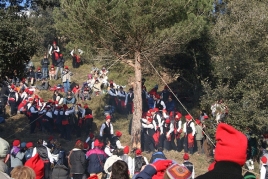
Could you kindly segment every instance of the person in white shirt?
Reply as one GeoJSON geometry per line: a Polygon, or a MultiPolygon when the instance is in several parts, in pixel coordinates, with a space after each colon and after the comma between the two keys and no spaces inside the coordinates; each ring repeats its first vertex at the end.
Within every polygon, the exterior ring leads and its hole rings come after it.
{"type": "Polygon", "coordinates": [[[119,160],[123,160],[118,156],[119,152],[118,149],[114,149],[116,150],[113,150],[113,155],[107,158],[106,162],[105,160],[104,169],[105,173],[107,173],[107,179],[110,179],[111,173],[112,170],[111,170],[113,163],[114,163],[119,160]]]}
{"type": "Polygon", "coordinates": [[[181,138],[182,128],[182,122],[181,120],[182,114],[178,112],[176,112],[175,117],[174,125],[174,129],[175,137],[177,145],[177,151],[181,152],[180,151],[182,150],[182,145],[183,147],[181,138]]]}
{"type": "Polygon", "coordinates": [[[112,116],[108,115],[106,117],[106,122],[103,123],[100,129],[100,135],[103,139],[103,141],[106,141],[106,137],[107,138],[111,141],[114,131],[113,130],[113,124],[112,126],[110,119],[111,121],[111,117],[112,116]]]}
{"type": "Polygon", "coordinates": [[[133,170],[133,160],[129,155],[129,146],[125,146],[123,150],[123,155],[120,156],[120,157],[123,161],[127,163],[129,172],[131,177],[134,175],[133,170]]]}
{"type": "MultiPolygon", "coordinates": [[[[166,142],[165,143],[163,139],[163,145],[166,150],[168,150],[168,151],[172,149],[172,143],[174,140],[174,127],[173,123],[171,123],[170,119],[166,119],[163,130],[164,130],[164,132],[165,138],[164,138],[166,142]]],[[[162,147],[161,145],[160,147],[162,147]]]]}
{"type": "Polygon", "coordinates": [[[105,143],[106,141],[106,145],[104,151],[108,157],[112,156],[114,154],[112,153],[114,149],[111,148],[111,143],[109,139],[106,139],[105,143]]]}
{"type": "Polygon", "coordinates": [[[153,119],[152,118],[148,118],[146,119],[142,119],[142,126],[144,133],[144,139],[145,143],[144,147],[146,151],[150,151],[154,152],[155,150],[155,142],[153,136],[155,133],[155,127],[152,123],[153,119]]]}
{"type": "Polygon", "coordinates": [[[193,121],[192,120],[192,116],[189,114],[188,113],[185,117],[186,121],[184,124],[183,131],[185,133],[184,142],[184,152],[187,153],[188,153],[188,149],[190,152],[190,154],[193,154],[194,142],[194,136],[196,132],[195,125],[193,121]]]}
{"type": "Polygon", "coordinates": [[[261,159],[261,164],[260,175],[260,179],[266,179],[266,174],[267,176],[266,172],[267,174],[267,164],[268,160],[266,156],[262,156],[261,159]]]}
{"type": "Polygon", "coordinates": [[[111,141],[112,147],[113,148],[118,149],[122,149],[125,147],[121,145],[120,138],[122,136],[122,132],[118,131],[116,131],[115,134],[115,136],[113,136],[111,141]]]}

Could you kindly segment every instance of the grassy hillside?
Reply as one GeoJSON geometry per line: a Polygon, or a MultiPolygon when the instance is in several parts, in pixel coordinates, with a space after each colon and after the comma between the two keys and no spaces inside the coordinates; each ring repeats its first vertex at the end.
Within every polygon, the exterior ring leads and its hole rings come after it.
{"type": "MultiPolygon", "coordinates": [[[[1,137],[5,138],[11,143],[16,137],[26,142],[31,141],[35,142],[40,138],[47,140],[50,135],[52,135],[57,138],[58,138],[57,134],[49,134],[45,132],[36,131],[38,132],[34,135],[29,133],[28,119],[23,116],[25,115],[15,115],[17,116],[7,118],[6,123],[0,126],[1,131],[0,133],[1,137]]],[[[117,84],[126,85],[126,92],[130,86],[129,84],[133,81],[133,69],[125,64],[117,63],[113,65],[113,61],[111,62],[106,61],[103,63],[96,62],[95,65],[100,69],[103,65],[107,67],[112,66],[109,70],[109,80],[113,80],[117,84]]],[[[105,121],[103,112],[104,106],[107,102],[107,95],[95,96],[92,100],[86,102],[93,111],[94,117],[95,129],[95,133],[99,132],[100,125],[105,121]]],[[[117,119],[115,123],[113,123],[115,131],[119,130],[123,132],[123,137],[122,135],[121,141],[123,145],[130,145],[130,136],[128,132],[129,121],[126,116],[116,114],[115,117],[117,119]]],[[[72,81],[81,85],[86,79],[91,70],[92,64],[86,64],[77,69],[72,69],[71,64],[71,59],[68,59],[66,64],[73,73],[72,81]]],[[[195,170],[197,176],[207,171],[208,163],[209,160],[203,155],[199,156],[195,154],[192,156],[190,156],[190,160],[195,164],[195,170]]],[[[146,76],[146,86],[148,90],[152,88],[155,84],[159,84],[159,90],[162,90],[164,86],[157,77],[153,75],[151,76],[146,76]]],[[[182,161],[183,152],[169,151],[171,152],[165,152],[166,156],[170,159],[176,160],[177,162],[181,163],[182,161]]],[[[62,144],[66,150],[71,150],[74,144],[77,139],[75,135],[72,135],[72,141],[68,141],[59,139],[62,144]]],[[[42,91],[38,94],[46,100],[51,99],[52,95],[52,91],[42,91]]],[[[36,58],[34,61],[35,66],[38,67],[41,60],[36,58]]],[[[50,82],[51,86],[62,82],[59,80],[50,82]]],[[[82,138],[80,139],[85,140],[87,135],[84,133],[82,138]]],[[[151,154],[143,154],[149,159],[150,159],[151,154]]],[[[78,103],[85,104],[85,102],[78,101],[78,103]]],[[[9,112],[9,108],[8,106],[7,112],[9,112]]]]}

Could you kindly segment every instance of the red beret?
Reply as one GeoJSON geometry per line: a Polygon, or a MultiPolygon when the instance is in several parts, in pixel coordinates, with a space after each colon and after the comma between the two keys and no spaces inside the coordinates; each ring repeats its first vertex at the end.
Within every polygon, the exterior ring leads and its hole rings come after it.
{"type": "Polygon", "coordinates": [[[185,160],[189,160],[189,156],[188,153],[185,153],[183,156],[184,161],[185,160]]]}
{"type": "Polygon", "coordinates": [[[185,119],[190,120],[192,119],[192,116],[190,114],[186,114],[188,115],[185,115],[185,119]]]}
{"type": "Polygon", "coordinates": [[[122,136],[122,132],[118,131],[117,130],[115,134],[117,137],[121,137],[122,136]]]}
{"type": "Polygon", "coordinates": [[[123,150],[124,154],[128,154],[129,152],[129,146],[125,146],[123,150]]]}
{"type": "Polygon", "coordinates": [[[244,165],[246,160],[247,154],[247,147],[248,143],[247,139],[245,135],[228,124],[220,123],[217,128],[215,138],[217,142],[216,143],[215,154],[214,159],[215,157],[215,161],[228,161],[236,163],[242,166],[244,165]]]}
{"type": "Polygon", "coordinates": [[[111,119],[111,117],[112,116],[108,115],[106,116],[106,120],[111,119]]]}
{"type": "Polygon", "coordinates": [[[68,66],[65,66],[65,69],[68,69],[68,66]]]}
{"type": "Polygon", "coordinates": [[[14,89],[15,87],[15,85],[13,83],[11,86],[11,89],[14,89]]]}
{"type": "Polygon", "coordinates": [[[27,144],[26,142],[26,147],[29,148],[33,147],[33,142],[28,142],[27,144]]]}
{"type": "Polygon", "coordinates": [[[148,118],[147,120],[148,122],[152,122],[154,120],[152,118],[148,118]]]}
{"type": "Polygon", "coordinates": [[[170,119],[166,119],[165,123],[170,124],[171,120],[170,122],[170,119]]]}
{"type": "Polygon", "coordinates": [[[94,142],[94,147],[99,147],[100,145],[100,143],[98,139],[97,138],[94,142]]]}
{"type": "Polygon", "coordinates": [[[177,112],[175,116],[175,120],[180,120],[182,116],[183,115],[179,112],[177,112]]]}
{"type": "Polygon", "coordinates": [[[141,149],[137,149],[136,151],[136,155],[141,155],[142,153],[141,149]]]}
{"type": "Polygon", "coordinates": [[[13,146],[19,146],[20,144],[20,140],[14,140],[13,142],[13,146]]]}

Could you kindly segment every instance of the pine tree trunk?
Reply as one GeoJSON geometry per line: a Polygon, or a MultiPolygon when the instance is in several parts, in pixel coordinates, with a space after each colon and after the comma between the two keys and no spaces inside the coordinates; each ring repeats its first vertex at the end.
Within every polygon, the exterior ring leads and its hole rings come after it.
{"type": "Polygon", "coordinates": [[[142,116],[142,99],[141,90],[142,92],[141,85],[141,65],[140,52],[135,52],[135,82],[133,87],[134,93],[134,110],[132,124],[131,133],[131,137],[132,147],[135,148],[141,148],[141,124],[140,120],[142,116]]]}

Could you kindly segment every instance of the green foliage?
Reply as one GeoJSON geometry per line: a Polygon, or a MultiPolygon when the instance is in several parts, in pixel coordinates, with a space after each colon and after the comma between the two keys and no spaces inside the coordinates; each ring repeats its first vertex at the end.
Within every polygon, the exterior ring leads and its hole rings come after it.
{"type": "Polygon", "coordinates": [[[0,66],[1,74],[12,73],[13,70],[17,70],[18,74],[22,74],[24,69],[24,63],[29,61],[31,57],[35,54],[36,50],[37,41],[36,40],[36,35],[31,27],[29,22],[26,17],[20,17],[11,12],[2,10],[0,12],[1,21],[0,22],[0,57],[1,61],[0,62],[0,66]]]}
{"type": "Polygon", "coordinates": [[[236,0],[228,3],[228,14],[219,15],[211,34],[216,43],[215,50],[213,53],[212,61],[214,68],[213,74],[215,81],[215,85],[208,81],[203,83],[204,91],[205,93],[201,101],[204,109],[218,99],[224,99],[230,110],[227,122],[233,125],[239,129],[246,132],[249,127],[256,134],[258,134],[265,131],[268,123],[267,119],[268,115],[267,110],[268,101],[267,94],[268,65],[267,56],[267,27],[268,23],[267,14],[268,2],[255,0],[251,1],[243,0],[236,0]]]}

